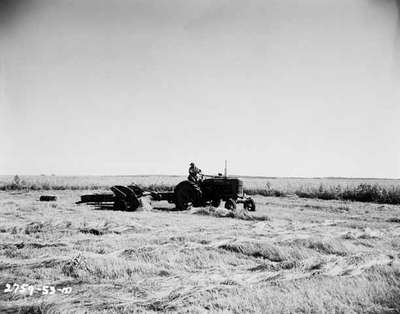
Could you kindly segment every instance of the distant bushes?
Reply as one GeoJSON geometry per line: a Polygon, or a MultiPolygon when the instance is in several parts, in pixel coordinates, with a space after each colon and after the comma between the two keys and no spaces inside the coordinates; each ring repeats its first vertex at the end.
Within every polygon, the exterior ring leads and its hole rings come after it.
{"type": "Polygon", "coordinates": [[[384,187],[377,184],[362,184],[352,187],[343,187],[339,185],[334,187],[321,185],[317,188],[300,188],[295,191],[295,194],[300,197],[309,198],[314,198],[328,200],[343,200],[365,202],[392,204],[400,204],[400,186],[386,186],[384,187]]]}
{"type": "Polygon", "coordinates": [[[289,195],[288,191],[284,191],[281,189],[282,190],[272,188],[272,186],[270,182],[267,182],[265,188],[259,188],[261,187],[253,188],[244,188],[244,193],[248,195],[258,195],[267,196],[282,197],[287,196],[288,193],[289,195]]]}
{"type": "Polygon", "coordinates": [[[136,184],[145,190],[162,191],[171,191],[174,187],[181,179],[180,177],[170,176],[85,176],[42,176],[26,176],[22,177],[16,176],[12,177],[8,176],[0,176],[0,191],[21,191],[60,190],[106,190],[115,185],[125,185],[136,184]]]}
{"type": "Polygon", "coordinates": [[[78,185],[80,186],[74,185],[52,185],[44,183],[45,184],[35,184],[37,183],[27,184],[16,185],[12,183],[10,184],[5,184],[0,186],[0,191],[13,191],[30,190],[34,191],[47,190],[94,190],[105,189],[109,187],[94,185],[78,185]]]}
{"type": "Polygon", "coordinates": [[[159,184],[138,184],[139,187],[144,190],[150,191],[154,191],[158,192],[165,191],[167,192],[175,190],[174,189],[175,185],[166,184],[162,183],[157,183],[159,184]]]}
{"type": "Polygon", "coordinates": [[[363,184],[365,183],[354,186],[340,186],[342,185],[331,186],[322,184],[317,187],[309,186],[302,186],[298,187],[293,191],[272,189],[269,184],[265,189],[257,188],[245,189],[245,193],[249,195],[256,195],[280,197],[290,195],[296,195],[303,198],[310,198],[328,200],[340,200],[392,204],[400,204],[400,186],[395,185],[389,186],[384,186],[377,184],[363,184]]]}
{"type": "Polygon", "coordinates": [[[288,193],[287,192],[274,189],[270,189],[254,188],[244,188],[244,193],[248,195],[256,195],[269,196],[280,197],[287,196],[288,193]]]}
{"type": "MultiPolygon", "coordinates": [[[[27,183],[18,184],[12,183],[0,185],[0,191],[22,191],[24,190],[29,191],[33,191],[64,190],[105,190],[110,188],[112,186],[106,185],[100,185],[92,184],[84,185],[86,184],[78,185],[61,185],[45,183],[31,183],[27,184],[27,183]]],[[[166,185],[162,184],[156,184],[144,185],[140,184],[139,186],[144,190],[159,191],[173,191],[173,186],[166,185]]]]}
{"type": "MultiPolygon", "coordinates": [[[[29,180],[27,181],[22,179],[17,175],[8,183],[0,183],[0,191],[20,191],[27,190],[25,191],[58,190],[102,190],[109,189],[113,184],[106,184],[84,183],[57,182],[46,181],[42,179],[43,180],[29,180]]],[[[145,190],[158,191],[172,191],[175,185],[171,184],[163,183],[157,183],[155,184],[138,184],[141,188],[145,190]]],[[[128,184],[121,184],[124,185],[130,185],[128,184]]]]}
{"type": "Polygon", "coordinates": [[[20,178],[17,174],[10,183],[3,183],[0,187],[0,191],[12,191],[31,190],[35,191],[44,190],[90,190],[103,189],[108,187],[93,184],[87,185],[80,185],[60,184],[56,184],[48,182],[29,182],[20,179],[20,178]]]}

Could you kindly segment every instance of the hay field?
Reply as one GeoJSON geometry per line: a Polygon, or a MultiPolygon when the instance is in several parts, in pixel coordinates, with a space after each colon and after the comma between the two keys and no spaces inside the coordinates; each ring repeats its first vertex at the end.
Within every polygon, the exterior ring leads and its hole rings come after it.
{"type": "Polygon", "coordinates": [[[252,216],[238,211],[234,218],[223,218],[206,208],[182,212],[166,211],[172,206],[163,202],[152,203],[153,208],[132,213],[94,210],[87,206],[74,204],[85,191],[51,191],[60,199],[55,203],[38,202],[40,191],[0,192],[0,313],[133,313],[137,312],[230,313],[398,313],[400,309],[400,207],[394,205],[306,199],[295,197],[255,197],[258,211],[252,216]],[[33,294],[4,292],[7,283],[27,284],[35,287],[52,286],[59,288],[71,287],[71,294],[56,293],[44,295],[36,290],[33,294]]]}

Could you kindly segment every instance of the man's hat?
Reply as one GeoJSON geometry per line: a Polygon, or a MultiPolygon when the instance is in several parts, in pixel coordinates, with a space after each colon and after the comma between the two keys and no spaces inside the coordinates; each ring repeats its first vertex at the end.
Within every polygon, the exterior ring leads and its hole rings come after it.
{"type": "Polygon", "coordinates": [[[191,162],[190,164],[191,166],[196,164],[193,163],[195,162],[191,162]]]}

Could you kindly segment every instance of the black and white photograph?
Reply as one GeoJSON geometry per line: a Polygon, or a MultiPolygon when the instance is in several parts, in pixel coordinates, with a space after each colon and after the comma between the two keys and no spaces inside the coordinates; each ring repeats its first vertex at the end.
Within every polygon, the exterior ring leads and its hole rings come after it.
{"type": "Polygon", "coordinates": [[[357,314],[400,313],[400,0],[0,0],[0,314],[78,313],[255,313],[287,314],[330,313],[357,314]]]}

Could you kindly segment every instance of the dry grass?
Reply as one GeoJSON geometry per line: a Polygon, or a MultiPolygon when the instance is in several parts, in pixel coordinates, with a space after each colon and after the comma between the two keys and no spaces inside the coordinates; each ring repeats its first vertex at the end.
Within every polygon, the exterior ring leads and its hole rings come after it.
{"type": "Polygon", "coordinates": [[[155,175],[145,176],[66,176],[46,176],[0,176],[0,190],[6,191],[31,190],[99,190],[108,189],[114,185],[128,185],[134,183],[150,189],[161,190],[171,190],[176,184],[185,179],[183,176],[159,176],[155,175]]]}
{"type": "MultiPolygon", "coordinates": [[[[251,215],[240,210],[225,218],[223,209],[213,210],[205,208],[184,212],[147,210],[131,213],[94,210],[84,205],[79,206],[74,204],[82,192],[72,191],[54,191],[58,198],[56,203],[38,202],[39,192],[31,191],[0,192],[0,275],[2,292],[5,283],[12,283],[72,287],[72,294],[46,296],[36,293],[32,296],[0,292],[0,312],[57,313],[111,313],[170,312],[201,313],[205,311],[218,312],[245,313],[396,313],[400,311],[400,280],[399,245],[400,239],[399,206],[292,198],[256,197],[258,211],[251,215]]],[[[161,202],[152,205],[157,208],[168,208],[168,204],[161,202]]]]}

